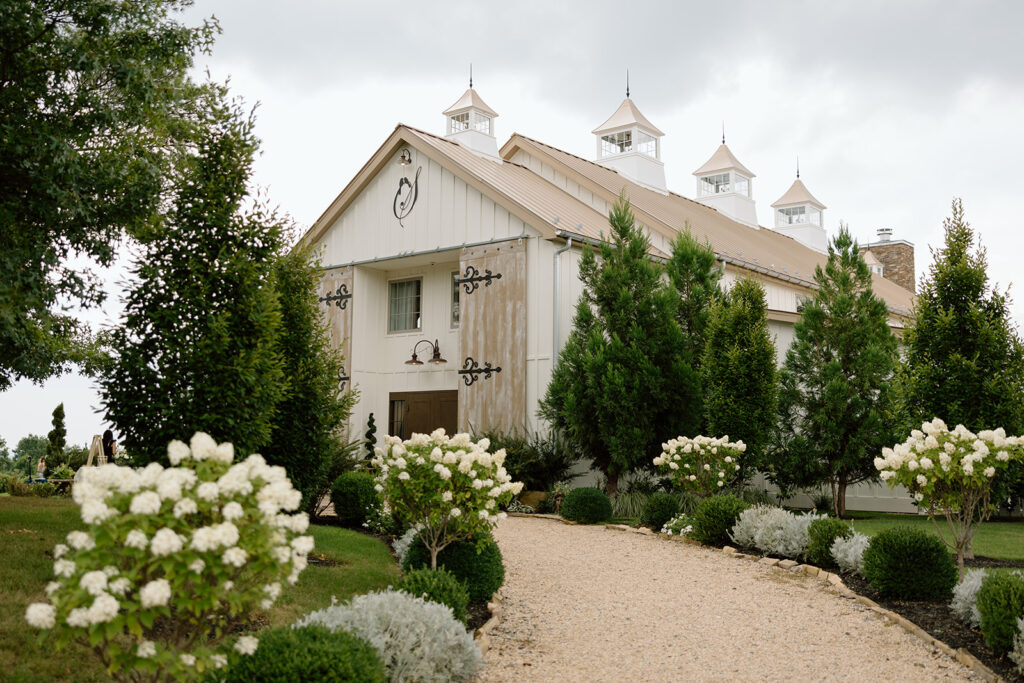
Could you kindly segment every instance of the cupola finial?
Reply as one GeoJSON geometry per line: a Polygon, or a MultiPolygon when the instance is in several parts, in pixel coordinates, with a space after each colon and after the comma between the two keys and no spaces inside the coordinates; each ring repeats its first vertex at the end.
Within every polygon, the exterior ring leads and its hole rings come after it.
{"type": "Polygon", "coordinates": [[[469,66],[469,88],[472,89],[473,85],[472,67],[472,63],[470,63],[469,66]]]}
{"type": "Polygon", "coordinates": [[[723,146],[726,142],[725,135],[725,129],[724,118],[722,121],[722,142],[723,146]]]}
{"type": "Polygon", "coordinates": [[[627,67],[626,74],[626,99],[630,98],[629,76],[629,71],[627,67]]]}
{"type": "Polygon", "coordinates": [[[796,178],[799,179],[800,177],[799,162],[799,158],[797,155],[796,160],[796,178]]]}

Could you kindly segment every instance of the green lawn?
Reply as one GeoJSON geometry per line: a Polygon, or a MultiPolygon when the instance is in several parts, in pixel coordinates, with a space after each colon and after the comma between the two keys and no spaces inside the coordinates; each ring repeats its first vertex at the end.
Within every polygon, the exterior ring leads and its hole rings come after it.
{"type": "MultiPolygon", "coordinates": [[[[73,645],[61,652],[54,652],[51,643],[37,643],[38,633],[23,620],[28,603],[45,600],[44,585],[53,578],[51,549],[72,530],[84,527],[78,515],[78,508],[68,498],[0,497],[0,594],[5,598],[0,614],[0,681],[98,681],[109,680],[93,654],[85,648],[73,645]]],[[[332,595],[343,601],[353,595],[386,587],[399,579],[400,572],[389,550],[381,541],[356,532],[333,527],[313,526],[310,531],[316,540],[315,553],[342,564],[335,566],[308,566],[295,586],[287,586],[267,617],[272,626],[288,624],[306,612],[329,605],[332,595]]]]}
{"type": "MultiPolygon", "coordinates": [[[[981,525],[973,540],[973,547],[975,555],[1005,560],[1024,561],[1024,520],[1006,521],[988,521],[981,525]]],[[[930,533],[936,533],[934,525],[926,516],[918,515],[850,511],[848,515],[855,530],[868,536],[872,536],[882,530],[899,525],[906,525],[922,529],[930,533]]],[[[945,520],[941,518],[935,519],[943,529],[947,539],[950,539],[945,520]]]]}

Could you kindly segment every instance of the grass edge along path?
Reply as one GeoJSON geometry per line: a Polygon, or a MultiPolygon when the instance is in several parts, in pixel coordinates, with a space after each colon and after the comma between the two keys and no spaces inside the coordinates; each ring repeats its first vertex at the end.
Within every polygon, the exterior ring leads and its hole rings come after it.
{"type": "MultiPolygon", "coordinates": [[[[973,541],[973,552],[977,556],[1010,561],[1024,561],[1024,518],[989,520],[980,525],[973,541]]],[[[926,515],[849,511],[846,519],[856,531],[869,536],[873,536],[882,530],[896,526],[912,526],[937,536],[936,528],[926,515]]],[[[945,524],[945,520],[937,516],[936,521],[941,526],[945,524]]],[[[950,535],[946,532],[947,540],[950,535]]]]}
{"type": "MultiPolygon", "coordinates": [[[[78,506],[67,498],[1,497],[0,502],[0,595],[4,596],[4,609],[0,611],[0,680],[9,682],[46,681],[109,681],[101,663],[90,650],[73,644],[58,653],[49,639],[38,642],[39,632],[29,627],[23,618],[28,604],[45,600],[44,585],[53,578],[53,547],[71,531],[86,527],[80,520],[78,506]]],[[[387,546],[380,540],[357,532],[335,527],[312,525],[309,530],[316,540],[314,555],[324,555],[327,565],[310,564],[293,587],[286,584],[276,604],[264,616],[270,626],[287,625],[308,611],[330,605],[332,596],[343,602],[354,595],[385,588],[399,581],[400,571],[387,546]]]]}

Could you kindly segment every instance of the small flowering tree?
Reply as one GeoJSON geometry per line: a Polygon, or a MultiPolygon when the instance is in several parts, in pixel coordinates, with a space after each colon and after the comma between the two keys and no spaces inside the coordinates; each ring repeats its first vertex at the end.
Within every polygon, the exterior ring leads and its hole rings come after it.
{"type": "Polygon", "coordinates": [[[437,554],[452,542],[485,534],[506,514],[499,507],[508,504],[524,485],[513,481],[503,466],[505,455],[504,448],[492,454],[487,452],[491,442],[485,438],[475,443],[464,433],[448,437],[442,428],[428,434],[414,434],[407,442],[392,436],[385,437],[385,447],[376,449],[372,463],[378,470],[376,488],[384,497],[394,512],[403,518],[421,525],[420,537],[431,554],[431,568],[437,568],[437,554]]]}
{"type": "Polygon", "coordinates": [[[653,463],[663,475],[669,476],[674,486],[681,489],[692,491],[703,497],[709,496],[725,485],[740,468],[740,460],[747,447],[742,440],[731,442],[727,436],[716,438],[701,436],[691,438],[680,436],[663,444],[663,454],[653,459],[653,463]]]}
{"type": "MultiPolygon", "coordinates": [[[[255,454],[236,464],[232,443],[217,444],[205,433],[195,433],[189,446],[177,440],[168,445],[169,469],[155,462],[141,470],[109,465],[84,470],[72,493],[88,530],[71,532],[54,550],[56,579],[45,588],[50,601],[29,605],[25,616],[31,626],[52,631],[59,648],[76,639],[92,649],[107,667],[109,673],[120,680],[189,679],[226,663],[225,628],[231,618],[259,607],[268,609],[280,594],[282,581],[296,582],[313,547],[313,537],[302,535],[309,525],[306,514],[281,514],[299,507],[302,495],[292,487],[283,468],[267,466],[262,457],[255,454]]],[[[233,642],[234,649],[246,655],[256,651],[257,638],[244,635],[233,642]]]]}
{"type": "Polygon", "coordinates": [[[914,430],[905,442],[883,450],[883,457],[875,457],[874,464],[880,473],[880,478],[892,487],[901,484],[907,488],[921,507],[926,510],[940,536],[956,553],[961,579],[963,575],[965,558],[973,557],[971,543],[978,524],[988,518],[995,509],[990,497],[997,475],[1006,468],[1011,460],[1020,460],[1024,451],[1024,439],[1006,435],[1002,428],[972,433],[961,424],[950,432],[940,418],[922,424],[921,430],[914,430]],[[938,513],[945,517],[951,541],[947,539],[935,518],[938,513]]]}

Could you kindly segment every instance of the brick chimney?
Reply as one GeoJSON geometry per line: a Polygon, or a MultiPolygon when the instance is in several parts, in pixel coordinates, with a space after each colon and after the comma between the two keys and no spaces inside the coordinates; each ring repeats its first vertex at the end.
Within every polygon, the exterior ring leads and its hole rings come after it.
{"type": "Polygon", "coordinates": [[[916,277],[914,265],[914,245],[906,240],[892,240],[893,229],[885,227],[877,229],[877,241],[867,244],[860,245],[860,253],[871,252],[883,268],[882,276],[912,292],[916,292],[916,277]]]}

